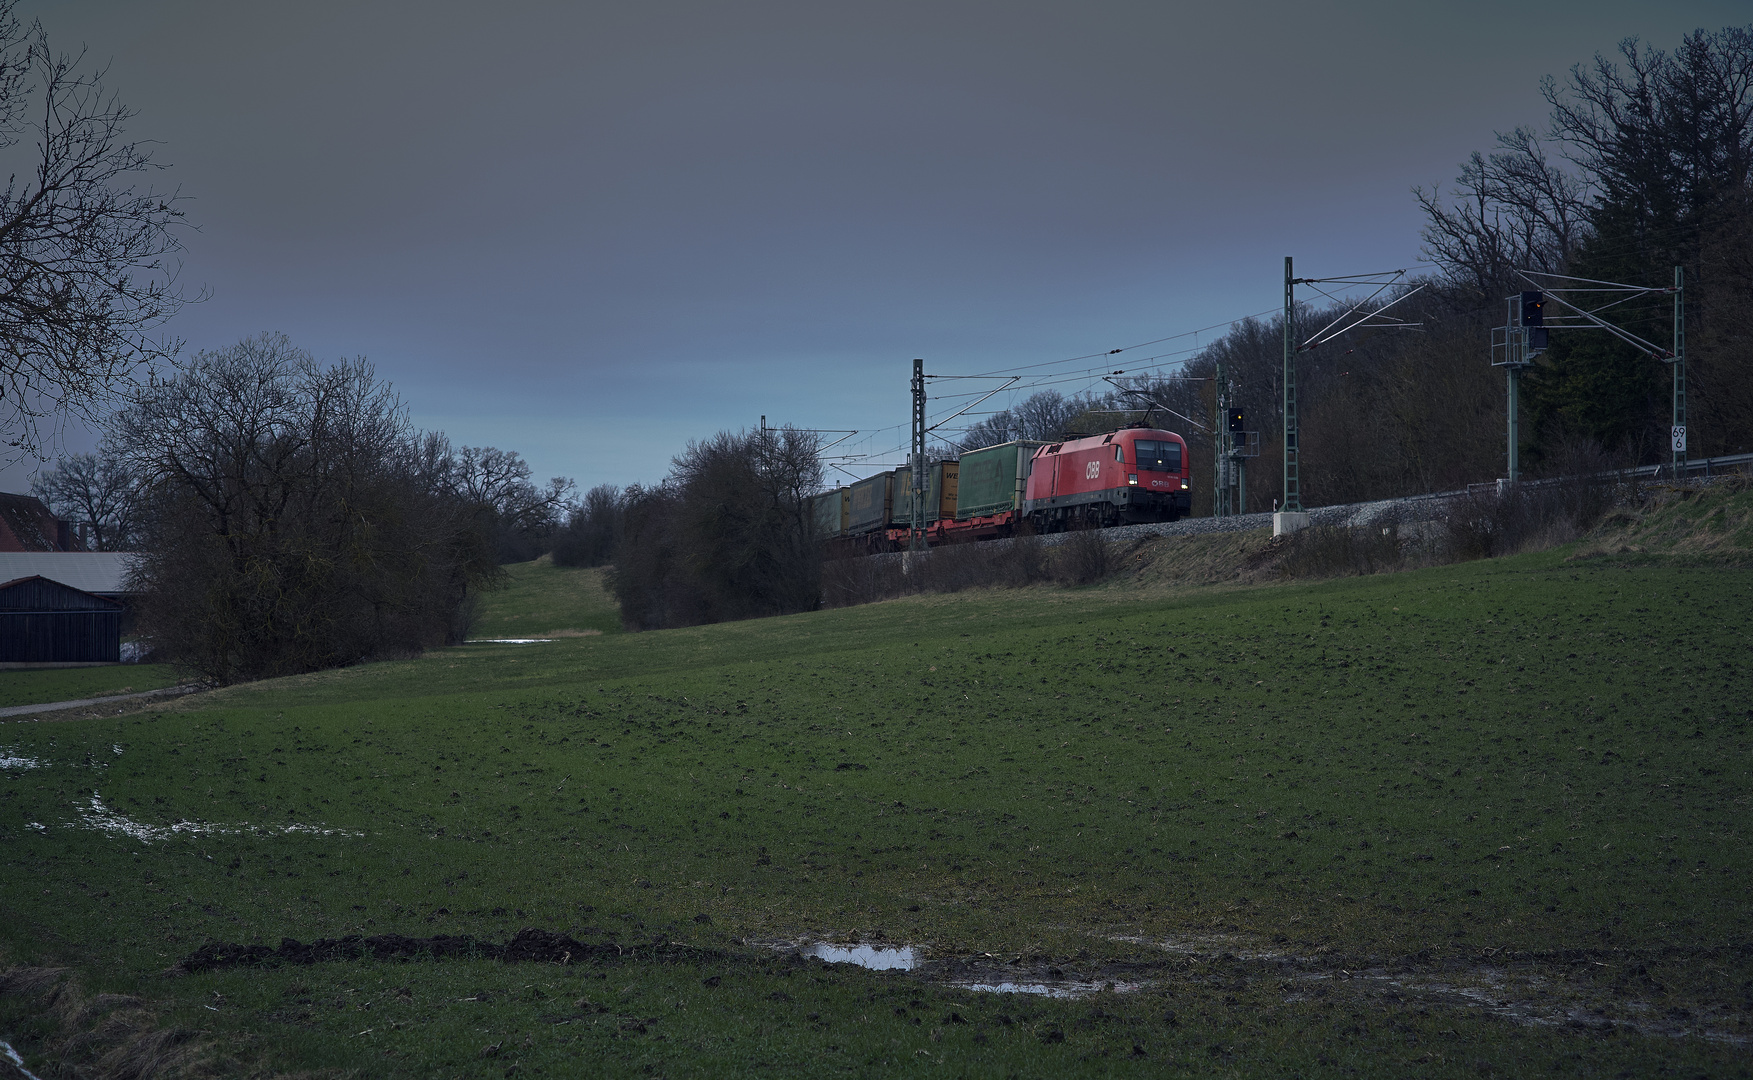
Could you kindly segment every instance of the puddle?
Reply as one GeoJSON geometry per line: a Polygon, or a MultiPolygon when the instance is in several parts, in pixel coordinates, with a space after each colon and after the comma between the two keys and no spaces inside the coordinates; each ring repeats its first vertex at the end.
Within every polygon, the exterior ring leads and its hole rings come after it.
{"type": "Polygon", "coordinates": [[[473,644],[493,643],[498,644],[524,644],[549,643],[553,639],[545,638],[502,638],[498,639],[469,639],[464,643],[473,644]]]}
{"type": "Polygon", "coordinates": [[[89,807],[80,811],[81,822],[88,828],[138,839],[144,843],[183,836],[250,834],[261,835],[307,835],[356,837],[364,834],[353,831],[297,823],[276,827],[265,827],[246,824],[227,824],[192,821],[179,821],[161,827],[134,821],[106,807],[95,793],[90,799],[89,807]]]}
{"type": "Polygon", "coordinates": [[[913,947],[889,947],[865,945],[839,946],[823,944],[811,944],[798,949],[801,955],[820,959],[829,963],[850,963],[871,970],[913,970],[918,963],[913,947]]]}
{"type": "Polygon", "coordinates": [[[21,770],[42,767],[43,762],[38,759],[18,755],[9,751],[0,751],[0,771],[21,770]]]}
{"type": "Polygon", "coordinates": [[[929,965],[912,946],[859,944],[839,945],[815,942],[801,944],[779,941],[766,943],[766,947],[782,951],[795,950],[798,956],[822,960],[827,963],[845,963],[876,971],[903,971],[914,972],[956,987],[982,993],[1023,994],[1059,998],[1077,998],[1101,992],[1134,992],[1144,988],[1144,983],[1054,978],[1038,981],[1000,978],[997,970],[974,975],[963,968],[961,977],[948,977],[948,972],[935,969],[941,965],[929,965]]]}

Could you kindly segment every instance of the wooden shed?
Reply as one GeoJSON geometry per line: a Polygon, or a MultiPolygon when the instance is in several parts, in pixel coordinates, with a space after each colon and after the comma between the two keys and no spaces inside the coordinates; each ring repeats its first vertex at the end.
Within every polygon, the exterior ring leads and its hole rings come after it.
{"type": "Polygon", "coordinates": [[[0,663],[114,663],[119,661],[123,604],[37,575],[0,583],[0,663]]]}

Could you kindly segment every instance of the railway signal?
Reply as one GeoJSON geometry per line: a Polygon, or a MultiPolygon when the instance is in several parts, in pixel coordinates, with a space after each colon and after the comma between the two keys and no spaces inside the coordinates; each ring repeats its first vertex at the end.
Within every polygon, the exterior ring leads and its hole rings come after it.
{"type": "Polygon", "coordinates": [[[1506,324],[1492,330],[1492,364],[1507,369],[1507,470],[1510,483],[1519,481],[1519,376],[1547,346],[1552,329],[1597,329],[1609,332],[1650,357],[1673,366],[1671,468],[1677,479],[1687,462],[1686,429],[1686,374],[1684,324],[1684,268],[1674,267],[1674,286],[1653,288],[1542,272],[1516,271],[1528,285],[1537,286],[1506,298],[1506,324]],[[1673,347],[1665,349],[1601,317],[1599,313],[1645,296],[1669,294],[1673,297],[1673,347]],[[1555,307],[1549,318],[1545,309],[1549,302],[1555,307]]]}

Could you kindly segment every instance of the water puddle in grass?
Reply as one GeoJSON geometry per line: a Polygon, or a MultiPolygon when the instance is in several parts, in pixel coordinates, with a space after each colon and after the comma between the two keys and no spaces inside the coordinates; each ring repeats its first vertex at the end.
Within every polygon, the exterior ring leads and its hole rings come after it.
{"type": "Polygon", "coordinates": [[[550,643],[553,639],[545,638],[500,638],[496,639],[467,639],[466,644],[484,644],[488,643],[499,644],[513,644],[518,645],[542,643],[550,643]]]}
{"type": "Polygon", "coordinates": [[[915,952],[911,947],[902,946],[898,947],[864,945],[838,946],[818,943],[804,946],[799,949],[801,955],[820,959],[829,963],[850,963],[871,970],[913,970],[917,963],[915,952]]]}
{"type": "Polygon", "coordinates": [[[913,972],[956,987],[982,993],[1021,994],[1060,998],[1077,998],[1101,992],[1134,992],[1143,988],[1143,983],[1095,979],[1063,978],[1057,969],[1047,973],[1031,972],[1036,978],[1006,978],[996,966],[988,972],[982,964],[970,971],[966,966],[948,971],[936,969],[941,965],[929,965],[913,947],[901,945],[843,944],[780,941],[766,943],[766,947],[833,964],[852,964],[869,970],[913,972]]]}
{"type": "Polygon", "coordinates": [[[245,824],[227,824],[180,820],[164,826],[155,826],[135,821],[106,807],[94,792],[89,807],[80,811],[81,823],[89,828],[137,839],[144,843],[183,836],[250,834],[259,835],[299,835],[357,837],[363,835],[359,832],[298,823],[275,827],[268,827],[245,824]]]}

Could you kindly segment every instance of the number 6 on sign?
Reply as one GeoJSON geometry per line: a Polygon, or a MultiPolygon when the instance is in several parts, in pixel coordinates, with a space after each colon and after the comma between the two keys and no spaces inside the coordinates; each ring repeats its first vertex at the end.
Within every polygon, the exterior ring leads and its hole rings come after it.
{"type": "Polygon", "coordinates": [[[1686,425],[1673,425],[1671,429],[1671,449],[1675,452],[1684,452],[1687,447],[1686,425]]]}

